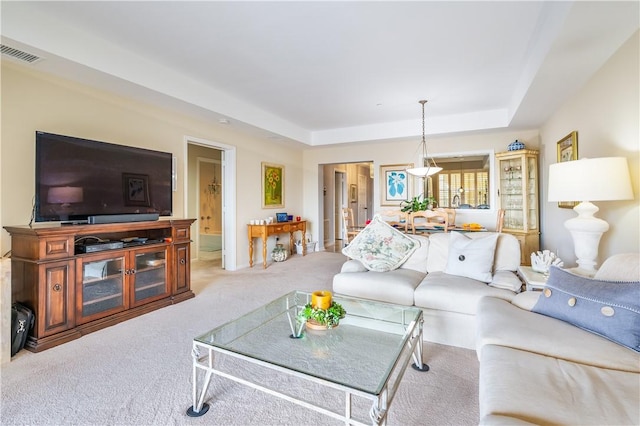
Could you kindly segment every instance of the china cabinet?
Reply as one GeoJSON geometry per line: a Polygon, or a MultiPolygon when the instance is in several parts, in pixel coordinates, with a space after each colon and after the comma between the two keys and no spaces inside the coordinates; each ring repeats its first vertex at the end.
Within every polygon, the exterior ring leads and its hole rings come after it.
{"type": "Polygon", "coordinates": [[[531,253],[539,250],[539,185],[538,162],[538,151],[526,149],[499,153],[496,154],[499,173],[499,186],[498,193],[501,209],[505,210],[503,228],[503,232],[512,234],[519,240],[521,248],[521,265],[530,265],[530,257],[531,253]]]}
{"type": "Polygon", "coordinates": [[[142,222],[81,225],[61,225],[5,226],[12,239],[12,301],[21,301],[35,312],[35,325],[27,340],[26,349],[38,352],[75,339],[83,335],[157,309],[194,297],[190,287],[190,229],[193,219],[179,219],[142,222]],[[90,250],[82,243],[98,241],[104,244],[100,250],[90,250]]]}

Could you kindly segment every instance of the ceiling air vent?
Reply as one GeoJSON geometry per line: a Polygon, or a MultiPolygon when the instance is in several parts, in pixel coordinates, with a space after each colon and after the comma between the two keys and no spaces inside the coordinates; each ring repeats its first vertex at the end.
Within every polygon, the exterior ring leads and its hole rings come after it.
{"type": "Polygon", "coordinates": [[[3,44],[0,44],[0,53],[7,56],[17,60],[31,64],[35,63],[43,59],[38,56],[26,52],[18,49],[13,48],[3,44]]]}

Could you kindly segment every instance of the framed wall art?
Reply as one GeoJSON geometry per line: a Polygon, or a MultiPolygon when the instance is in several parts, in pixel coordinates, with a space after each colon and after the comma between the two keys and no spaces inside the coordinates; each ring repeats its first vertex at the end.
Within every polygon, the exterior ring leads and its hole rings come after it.
{"type": "MultiPolygon", "coordinates": [[[[562,139],[557,142],[557,162],[560,163],[560,162],[573,161],[578,159],[577,131],[573,131],[562,139]]],[[[562,202],[558,202],[558,207],[563,208],[571,208],[575,207],[579,203],[576,201],[566,201],[562,202]]]]}
{"type": "Polygon", "coordinates": [[[262,208],[283,208],[285,203],[284,202],[284,166],[281,165],[262,162],[262,208]]]}
{"type": "MultiPolygon", "coordinates": [[[[563,138],[559,140],[557,144],[558,148],[558,163],[563,163],[567,161],[573,161],[578,159],[578,131],[573,131],[563,138]]],[[[578,201],[558,201],[558,207],[565,209],[571,209],[578,205],[578,201]]]]}
{"type": "Polygon", "coordinates": [[[123,173],[123,192],[125,205],[130,206],[139,206],[148,207],[150,206],[149,185],[149,176],[142,174],[123,173]]]}
{"type": "Polygon", "coordinates": [[[349,191],[349,201],[352,203],[356,203],[357,201],[357,186],[354,184],[350,184],[349,191]]]}
{"type": "Polygon", "coordinates": [[[399,206],[402,201],[408,201],[410,198],[411,187],[410,182],[410,176],[406,171],[407,168],[413,167],[413,164],[398,164],[394,165],[380,165],[380,171],[381,205],[386,206],[399,206]]]}

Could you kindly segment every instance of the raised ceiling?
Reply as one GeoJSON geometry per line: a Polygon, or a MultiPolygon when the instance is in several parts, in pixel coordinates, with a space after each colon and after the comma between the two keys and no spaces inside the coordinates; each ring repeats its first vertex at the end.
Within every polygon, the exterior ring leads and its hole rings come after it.
{"type": "Polygon", "coordinates": [[[503,129],[538,128],[569,96],[579,89],[640,26],[639,2],[450,1],[398,2],[247,2],[166,1],[2,2],[2,44],[43,58],[27,66],[110,91],[214,120],[228,119],[229,123],[264,137],[290,139],[310,146],[417,136],[421,131],[419,99],[427,99],[427,134],[442,134],[503,129]]]}

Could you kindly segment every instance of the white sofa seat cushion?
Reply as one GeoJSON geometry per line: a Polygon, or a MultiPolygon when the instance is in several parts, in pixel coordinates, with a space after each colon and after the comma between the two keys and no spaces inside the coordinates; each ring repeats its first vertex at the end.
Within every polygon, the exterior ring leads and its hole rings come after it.
{"type": "Polygon", "coordinates": [[[592,365],[603,368],[640,373],[640,354],[598,335],[556,319],[522,309],[508,302],[494,298],[484,298],[478,303],[476,349],[480,357],[487,345],[498,345],[511,347],[573,362],[592,365]]]}
{"type": "Polygon", "coordinates": [[[392,271],[384,272],[375,272],[371,271],[367,272],[342,273],[335,275],[333,279],[333,289],[334,293],[367,299],[377,300],[397,304],[410,306],[414,304],[414,291],[426,274],[410,269],[401,268],[392,271]]]}
{"type": "Polygon", "coordinates": [[[515,293],[511,291],[492,287],[482,282],[469,278],[454,275],[450,275],[443,272],[432,272],[425,277],[415,291],[414,296],[414,301],[416,306],[423,308],[447,311],[475,315],[477,310],[477,305],[480,299],[486,296],[492,296],[508,300],[514,299],[515,293]]]}
{"type": "Polygon", "coordinates": [[[483,350],[480,361],[479,395],[481,424],[491,424],[491,416],[495,415],[506,416],[536,424],[613,425],[640,424],[640,412],[637,405],[640,400],[640,374],[607,369],[558,359],[507,347],[488,344],[483,350]]]}

